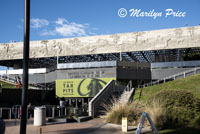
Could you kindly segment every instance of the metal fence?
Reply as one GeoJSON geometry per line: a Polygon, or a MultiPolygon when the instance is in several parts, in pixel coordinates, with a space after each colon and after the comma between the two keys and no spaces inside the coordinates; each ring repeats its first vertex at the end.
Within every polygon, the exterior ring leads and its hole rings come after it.
{"type": "Polygon", "coordinates": [[[0,75],[0,79],[9,83],[17,85],[17,84],[16,80],[8,75],[0,75]]]}
{"type": "Polygon", "coordinates": [[[168,81],[175,80],[180,78],[184,78],[188,76],[194,75],[200,73],[200,67],[199,67],[189,70],[176,74],[175,74],[171,76],[166,77],[162,79],[158,80],[148,83],[147,83],[143,85],[138,85],[138,88],[144,88],[145,87],[159,84],[164,83],[168,81]]]}
{"type": "MultiPolygon", "coordinates": [[[[6,82],[17,86],[17,82],[18,84],[16,77],[15,79],[12,75],[6,74],[8,75],[0,75],[0,80],[1,80],[6,82]]],[[[30,88],[35,89],[43,89],[46,87],[40,84],[30,84],[30,88]]],[[[1,88],[0,91],[1,93],[1,88]]],[[[2,85],[1,86],[2,88],[2,85]]]]}
{"type": "MultiPolygon", "coordinates": [[[[76,113],[77,113],[78,108],[77,110],[77,108],[70,108],[66,107],[62,108],[58,106],[50,106],[46,107],[46,117],[54,118],[57,117],[61,117],[69,115],[69,112],[76,113]]],[[[19,106],[15,106],[11,108],[6,107],[2,108],[0,108],[0,117],[4,119],[19,119],[21,115],[21,110],[19,106]]],[[[34,117],[34,108],[36,107],[30,107],[29,109],[28,107],[27,117],[30,118],[34,117]]]]}

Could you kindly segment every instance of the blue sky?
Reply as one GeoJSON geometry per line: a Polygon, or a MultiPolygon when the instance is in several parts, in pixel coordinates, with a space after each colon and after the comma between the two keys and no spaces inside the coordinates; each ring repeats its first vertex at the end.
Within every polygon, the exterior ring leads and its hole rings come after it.
{"type": "MultiPolygon", "coordinates": [[[[109,34],[142,31],[171,28],[200,25],[200,19],[199,15],[200,11],[200,0],[31,0],[31,25],[30,40],[43,40],[61,38],[65,38],[85,36],[89,36],[109,34]],[[156,12],[162,12],[162,16],[155,19],[151,17],[146,16],[142,17],[130,16],[131,12],[128,11],[131,9],[140,9],[141,12],[149,12],[153,10],[156,12]],[[166,12],[164,11],[167,9],[171,9],[175,12],[185,12],[185,17],[175,17],[172,15],[165,17],[166,12]],[[119,17],[118,12],[119,8],[123,8],[127,10],[127,17],[119,17]]],[[[4,43],[12,41],[23,41],[23,29],[24,7],[24,0],[0,0],[0,43],[4,43]]]]}

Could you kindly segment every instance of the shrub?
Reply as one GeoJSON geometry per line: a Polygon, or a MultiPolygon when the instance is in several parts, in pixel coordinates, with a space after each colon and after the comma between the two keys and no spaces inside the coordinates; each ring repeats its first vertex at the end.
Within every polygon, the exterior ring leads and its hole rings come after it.
{"type": "Polygon", "coordinates": [[[110,123],[121,124],[122,117],[126,117],[128,118],[128,122],[129,124],[135,121],[137,121],[142,112],[142,106],[139,102],[135,102],[130,104],[123,104],[123,102],[121,103],[115,98],[113,98],[110,104],[103,104],[103,106],[105,110],[105,117],[104,117],[106,122],[110,123]]]}
{"type": "Polygon", "coordinates": [[[190,122],[190,126],[194,127],[195,128],[200,128],[200,115],[198,115],[194,118],[195,119],[190,122]]]}
{"type": "MultiPolygon", "coordinates": [[[[184,91],[173,91],[167,90],[169,91],[162,91],[154,95],[150,100],[151,101],[155,99],[162,101],[163,105],[166,109],[166,115],[167,119],[166,123],[166,127],[182,127],[189,126],[192,124],[194,124],[194,120],[199,113],[197,109],[198,109],[197,100],[192,93],[191,93],[184,91]]],[[[198,122],[197,120],[196,122],[198,122]]]]}
{"type": "Polygon", "coordinates": [[[166,113],[166,109],[163,104],[159,99],[153,99],[153,100],[145,105],[145,110],[148,114],[149,113],[150,116],[153,121],[154,125],[155,123],[156,128],[160,129],[164,128],[165,125],[167,120],[166,113]]]}

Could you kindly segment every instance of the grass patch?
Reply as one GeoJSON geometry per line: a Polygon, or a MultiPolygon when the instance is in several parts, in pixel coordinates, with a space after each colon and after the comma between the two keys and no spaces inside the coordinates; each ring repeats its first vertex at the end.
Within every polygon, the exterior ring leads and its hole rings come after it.
{"type": "Polygon", "coordinates": [[[117,102],[113,102],[114,105],[110,105],[107,110],[106,117],[106,122],[116,123],[121,124],[121,118],[124,116],[130,117],[130,121],[136,121],[140,118],[142,111],[148,112],[154,123],[158,129],[167,129],[159,132],[161,133],[172,134],[176,133],[177,134],[182,134],[189,133],[194,134],[199,133],[200,123],[200,74],[196,75],[191,76],[181,79],[179,79],[161,84],[148,87],[142,89],[141,103],[142,109],[138,108],[139,104],[134,104],[139,98],[140,93],[141,89],[137,89],[135,94],[133,104],[117,104],[117,102]],[[185,128],[183,129],[175,129],[177,128],[185,128]],[[193,128],[191,129],[187,127],[193,128]]]}
{"type": "Polygon", "coordinates": [[[16,88],[16,85],[15,85],[8,83],[5,82],[0,80],[0,84],[2,84],[2,88],[16,88]]]}
{"type": "MultiPolygon", "coordinates": [[[[162,90],[163,91],[173,90],[178,91],[182,90],[193,93],[194,94],[196,98],[200,99],[200,74],[196,74],[196,75],[186,77],[186,78],[179,79],[165,83],[157,85],[146,87],[142,89],[142,93],[141,100],[143,101],[147,101],[153,94],[157,93],[162,90]]],[[[141,89],[139,87],[136,91],[136,94],[135,99],[137,99],[139,98],[139,94],[141,89]]]]}
{"type": "MultiPolygon", "coordinates": [[[[145,88],[139,89],[136,90],[136,93],[134,97],[134,101],[139,99],[140,92],[142,89],[141,102],[146,104],[149,103],[150,105],[150,110],[146,109],[149,106],[144,106],[146,110],[150,115],[155,124],[162,124],[162,121],[161,123],[157,122],[154,118],[154,114],[155,114],[155,118],[159,117],[160,113],[159,112],[159,107],[157,107],[153,106],[153,100],[156,98],[162,102],[163,104],[157,104],[157,106],[160,106],[164,104],[164,107],[166,109],[166,113],[167,120],[165,126],[168,126],[163,128],[175,128],[186,127],[199,128],[200,126],[200,74],[196,74],[196,75],[185,77],[187,78],[178,79],[174,81],[167,82],[162,84],[151,86],[145,88]]],[[[179,131],[174,132],[174,129],[172,133],[182,133],[182,131],[177,130],[179,131]]],[[[160,131],[164,133],[165,133],[165,131],[160,131]]]]}

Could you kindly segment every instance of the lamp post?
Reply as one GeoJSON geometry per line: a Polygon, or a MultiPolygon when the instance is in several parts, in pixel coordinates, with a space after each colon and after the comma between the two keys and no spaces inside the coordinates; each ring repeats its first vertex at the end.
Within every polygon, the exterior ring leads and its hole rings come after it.
{"type": "Polygon", "coordinates": [[[59,50],[57,48],[57,69],[58,67],[59,59],[58,54],[59,50]]]}
{"type": "Polygon", "coordinates": [[[56,70],[58,68],[59,58],[58,53],[59,55],[59,46],[57,46],[56,45],[55,50],[57,50],[57,67],[56,70]]]}
{"type": "Polygon", "coordinates": [[[120,44],[120,61],[122,61],[122,44],[120,44]]]}
{"type": "Polygon", "coordinates": [[[124,60],[122,58],[122,41],[118,41],[118,45],[120,45],[120,61],[124,60]]]}
{"type": "Polygon", "coordinates": [[[28,86],[28,77],[29,55],[29,44],[30,28],[30,0],[24,0],[24,32],[24,39],[23,56],[23,85],[22,92],[21,105],[22,111],[21,115],[20,130],[20,134],[26,134],[27,117],[27,104],[28,96],[27,98],[28,86]]]}

